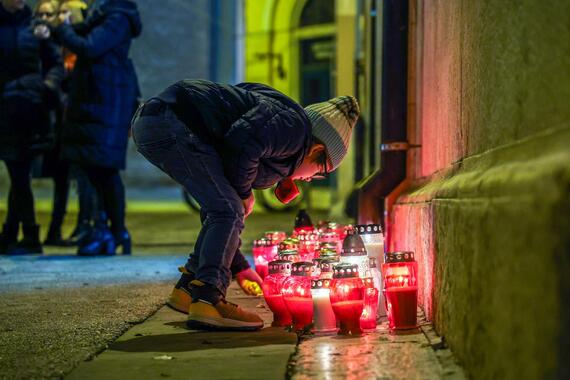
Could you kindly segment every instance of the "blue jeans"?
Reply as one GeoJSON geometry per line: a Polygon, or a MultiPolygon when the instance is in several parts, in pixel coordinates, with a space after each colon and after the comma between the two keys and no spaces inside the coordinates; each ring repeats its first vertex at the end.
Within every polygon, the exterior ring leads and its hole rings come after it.
{"type": "Polygon", "coordinates": [[[178,119],[167,105],[156,99],[152,99],[138,109],[132,123],[132,135],[138,150],[144,157],[167,174],[193,196],[202,208],[202,227],[193,250],[185,267],[194,274],[198,280],[216,287],[224,297],[233,274],[250,267],[239,250],[241,244],[240,235],[244,227],[244,209],[242,201],[224,175],[221,158],[212,145],[203,142],[184,124],[178,119]]]}

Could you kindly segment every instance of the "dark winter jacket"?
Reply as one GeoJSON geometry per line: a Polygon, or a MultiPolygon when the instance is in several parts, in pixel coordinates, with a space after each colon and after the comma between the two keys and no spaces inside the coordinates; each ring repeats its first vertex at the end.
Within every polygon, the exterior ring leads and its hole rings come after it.
{"type": "Polygon", "coordinates": [[[27,6],[23,9],[14,13],[9,13],[0,4],[0,159],[18,159],[38,152],[49,146],[50,129],[47,114],[50,105],[56,106],[59,86],[63,76],[63,69],[62,60],[58,47],[49,40],[39,40],[33,34],[31,9],[27,6]]]}
{"type": "Polygon", "coordinates": [[[241,198],[246,199],[251,193],[251,188],[266,188],[291,175],[301,163],[312,143],[311,126],[303,108],[293,100],[271,87],[255,83],[243,83],[236,85],[225,85],[203,80],[186,80],[175,83],[156,97],[170,104],[177,117],[203,140],[215,146],[223,161],[226,176],[241,198]],[[197,121],[196,112],[201,116],[197,121]]]}
{"type": "Polygon", "coordinates": [[[84,23],[74,26],[62,25],[53,31],[57,39],[65,48],[78,55],[72,75],[72,86],[69,98],[67,121],[62,134],[63,150],[64,157],[79,164],[96,165],[121,169],[125,169],[129,122],[136,107],[139,91],[138,84],[134,67],[128,55],[132,39],[140,35],[142,26],[136,4],[129,0],[102,0],[95,3],[84,23]]]}

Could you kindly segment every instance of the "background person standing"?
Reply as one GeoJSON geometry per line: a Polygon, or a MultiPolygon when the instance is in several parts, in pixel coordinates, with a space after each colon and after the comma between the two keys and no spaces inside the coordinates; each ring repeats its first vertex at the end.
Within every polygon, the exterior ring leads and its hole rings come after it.
{"type": "Polygon", "coordinates": [[[132,39],[140,35],[142,28],[140,17],[135,2],[128,0],[98,0],[93,3],[84,22],[73,26],[69,17],[59,17],[60,24],[53,28],[53,34],[62,46],[78,56],[72,75],[72,86],[70,91],[67,118],[62,134],[62,149],[64,157],[82,168],[96,189],[110,222],[110,232],[106,225],[96,226],[91,236],[79,246],[78,253],[87,255],[104,254],[114,254],[117,246],[122,246],[123,253],[131,253],[130,237],[125,226],[125,191],[119,171],[125,168],[129,123],[136,106],[139,93],[137,78],[129,53],[132,39]]]}
{"type": "Polygon", "coordinates": [[[42,253],[42,248],[39,238],[39,227],[36,223],[33,196],[31,186],[31,170],[33,157],[49,149],[53,141],[48,112],[57,102],[59,88],[63,75],[63,67],[58,48],[50,40],[42,40],[35,37],[32,22],[32,11],[24,0],[0,0],[0,158],[5,162],[10,178],[10,187],[8,199],[8,210],[0,238],[0,252],[11,254],[42,253]],[[23,239],[17,242],[20,223],[22,225],[23,239]]]}

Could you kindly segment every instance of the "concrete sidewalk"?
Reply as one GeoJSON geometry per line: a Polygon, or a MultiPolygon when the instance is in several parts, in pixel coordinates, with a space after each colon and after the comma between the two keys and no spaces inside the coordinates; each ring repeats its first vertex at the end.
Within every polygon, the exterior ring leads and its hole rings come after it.
{"type": "MultiPolygon", "coordinates": [[[[185,329],[186,316],[163,306],[156,314],[140,325],[135,326],[117,340],[104,352],[91,361],[84,362],[70,374],[69,379],[132,379],[136,378],[155,379],[163,378],[182,379],[277,379],[281,378],[314,379],[466,379],[463,371],[455,362],[451,353],[433,331],[430,324],[421,319],[421,328],[399,334],[390,333],[385,324],[378,327],[377,331],[358,337],[327,336],[298,338],[296,334],[288,332],[281,328],[267,327],[260,331],[252,333],[202,332],[185,329]]],[[[233,284],[228,299],[262,315],[266,326],[270,325],[272,317],[262,298],[247,297],[233,284]]]]}

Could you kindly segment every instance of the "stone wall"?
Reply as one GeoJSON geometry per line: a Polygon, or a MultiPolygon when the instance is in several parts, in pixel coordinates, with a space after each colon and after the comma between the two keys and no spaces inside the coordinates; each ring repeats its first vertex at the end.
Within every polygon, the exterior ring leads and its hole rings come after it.
{"type": "Polygon", "coordinates": [[[399,199],[390,216],[392,250],[415,250],[420,264],[420,302],[461,362],[475,379],[520,379],[569,378],[568,354],[570,347],[570,144],[570,2],[529,0],[513,1],[427,0],[418,8],[419,66],[418,125],[411,127],[422,146],[413,163],[411,186],[399,199]]]}

